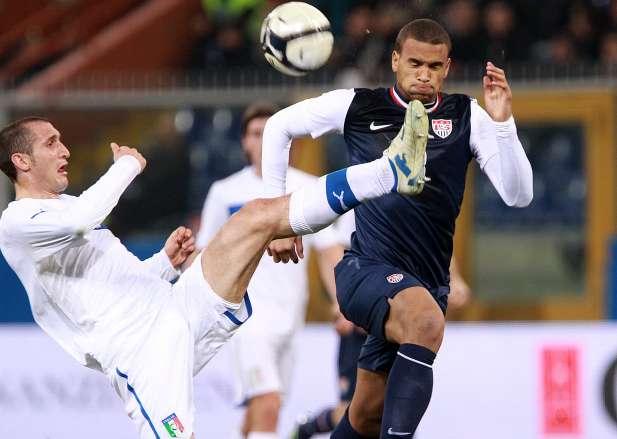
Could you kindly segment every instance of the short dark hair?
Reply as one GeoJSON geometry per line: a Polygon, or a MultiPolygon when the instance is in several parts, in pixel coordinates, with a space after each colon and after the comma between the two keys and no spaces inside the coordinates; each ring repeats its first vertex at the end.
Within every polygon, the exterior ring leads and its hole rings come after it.
{"type": "Polygon", "coordinates": [[[243,114],[241,124],[241,135],[243,138],[246,133],[247,128],[249,124],[253,119],[260,118],[268,118],[275,114],[278,111],[278,107],[274,104],[270,102],[262,101],[264,102],[257,102],[247,107],[243,114]]]}
{"type": "Polygon", "coordinates": [[[30,116],[18,120],[4,127],[0,132],[0,168],[14,183],[17,178],[17,170],[11,160],[12,155],[16,153],[22,153],[31,154],[33,137],[31,132],[27,125],[33,122],[50,122],[42,117],[30,116]]]}
{"type": "Polygon", "coordinates": [[[418,41],[436,45],[441,44],[447,45],[448,53],[451,51],[452,47],[451,39],[445,29],[436,21],[429,19],[416,19],[403,26],[399,32],[396,39],[394,49],[396,52],[400,53],[403,45],[406,40],[411,38],[418,41]]]}

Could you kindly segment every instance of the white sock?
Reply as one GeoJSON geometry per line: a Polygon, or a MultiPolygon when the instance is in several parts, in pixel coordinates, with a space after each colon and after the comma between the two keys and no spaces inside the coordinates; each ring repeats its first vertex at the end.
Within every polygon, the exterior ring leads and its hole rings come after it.
{"type": "Polygon", "coordinates": [[[247,437],[247,439],[278,439],[278,437],[276,433],[272,432],[250,432],[247,437]]]}
{"type": "Polygon", "coordinates": [[[319,178],[316,183],[296,191],[290,196],[289,219],[293,231],[299,235],[316,232],[329,225],[339,216],[363,202],[387,194],[393,190],[396,179],[391,163],[387,157],[383,157],[368,163],[348,167],[319,178]]]}

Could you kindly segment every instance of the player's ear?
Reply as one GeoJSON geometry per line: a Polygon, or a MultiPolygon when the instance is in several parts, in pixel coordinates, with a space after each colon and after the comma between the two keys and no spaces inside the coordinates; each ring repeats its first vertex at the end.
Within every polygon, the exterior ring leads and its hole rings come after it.
{"type": "Polygon", "coordinates": [[[11,161],[17,170],[24,172],[26,172],[30,170],[32,166],[32,159],[29,154],[23,153],[15,153],[11,155],[11,161]]]}
{"type": "Polygon", "coordinates": [[[400,54],[395,50],[393,50],[392,54],[391,63],[391,67],[393,72],[396,73],[398,69],[398,65],[400,57],[400,54]]]}
{"type": "Polygon", "coordinates": [[[451,64],[451,58],[448,58],[445,67],[445,73],[444,77],[445,79],[448,75],[451,64]]]}

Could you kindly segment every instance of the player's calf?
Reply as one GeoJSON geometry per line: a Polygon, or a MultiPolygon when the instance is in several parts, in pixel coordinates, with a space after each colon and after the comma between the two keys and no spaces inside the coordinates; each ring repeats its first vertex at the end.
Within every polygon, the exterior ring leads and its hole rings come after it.
{"type": "Polygon", "coordinates": [[[411,287],[399,293],[390,302],[390,312],[386,325],[386,334],[389,339],[397,342],[400,346],[390,371],[386,392],[380,438],[393,438],[401,436],[412,437],[430,402],[433,385],[433,373],[432,366],[443,337],[445,320],[441,309],[426,289],[419,287],[411,287]]]}

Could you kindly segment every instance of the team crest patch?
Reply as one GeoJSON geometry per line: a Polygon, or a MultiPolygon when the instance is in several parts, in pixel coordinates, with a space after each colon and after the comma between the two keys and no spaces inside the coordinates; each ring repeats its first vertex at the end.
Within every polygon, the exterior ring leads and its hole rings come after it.
{"type": "Polygon", "coordinates": [[[452,120],[440,119],[435,119],[431,121],[432,123],[432,128],[434,133],[440,138],[444,139],[450,135],[452,131],[452,120]]]}
{"type": "Polygon", "coordinates": [[[404,276],[400,273],[395,273],[397,274],[392,274],[386,277],[386,279],[390,284],[398,283],[402,280],[404,276]]]}
{"type": "Polygon", "coordinates": [[[162,422],[170,436],[170,437],[175,438],[179,436],[184,431],[184,427],[175,413],[173,413],[162,421],[162,422]]]}

